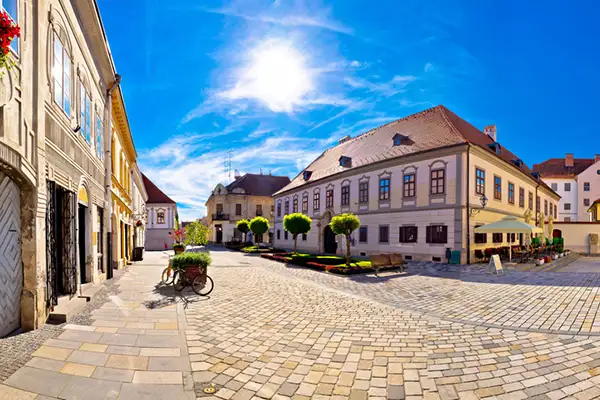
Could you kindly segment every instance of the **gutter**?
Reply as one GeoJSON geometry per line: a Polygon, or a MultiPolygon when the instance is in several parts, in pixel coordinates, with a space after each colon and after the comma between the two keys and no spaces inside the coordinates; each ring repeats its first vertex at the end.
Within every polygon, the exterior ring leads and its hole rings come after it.
{"type": "Polygon", "coordinates": [[[105,183],[105,213],[104,217],[107,230],[107,237],[106,241],[107,247],[107,259],[106,257],[107,267],[106,273],[107,275],[107,279],[111,279],[113,276],[112,243],[112,203],[111,199],[112,177],[112,97],[114,90],[120,85],[122,77],[118,74],[115,74],[115,80],[111,87],[107,90],[107,99],[105,125],[105,183]]]}

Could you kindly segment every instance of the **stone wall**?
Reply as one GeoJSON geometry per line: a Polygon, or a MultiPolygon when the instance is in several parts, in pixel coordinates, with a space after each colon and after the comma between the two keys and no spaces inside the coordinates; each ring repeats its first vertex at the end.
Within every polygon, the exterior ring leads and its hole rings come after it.
{"type": "Polygon", "coordinates": [[[600,255],[600,246],[597,239],[600,235],[600,222],[560,222],[554,224],[553,230],[560,230],[561,234],[564,239],[565,247],[573,251],[584,254],[589,254],[600,255]],[[595,234],[596,239],[595,244],[593,243],[595,234]]]}

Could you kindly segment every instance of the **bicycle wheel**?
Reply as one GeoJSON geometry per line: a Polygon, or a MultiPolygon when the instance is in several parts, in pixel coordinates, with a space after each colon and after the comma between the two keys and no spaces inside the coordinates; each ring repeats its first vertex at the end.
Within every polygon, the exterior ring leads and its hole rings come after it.
{"type": "Polygon", "coordinates": [[[173,283],[175,274],[175,271],[170,267],[166,267],[163,271],[161,276],[162,280],[162,281],[165,285],[169,285],[173,283]]]}
{"type": "Polygon", "coordinates": [[[179,271],[175,271],[174,277],[173,280],[173,286],[176,291],[182,291],[186,285],[186,278],[183,274],[183,273],[179,271]]]}
{"type": "Polygon", "coordinates": [[[201,296],[206,296],[212,292],[214,285],[212,278],[207,275],[198,275],[194,280],[192,284],[192,288],[195,293],[201,296]]]}

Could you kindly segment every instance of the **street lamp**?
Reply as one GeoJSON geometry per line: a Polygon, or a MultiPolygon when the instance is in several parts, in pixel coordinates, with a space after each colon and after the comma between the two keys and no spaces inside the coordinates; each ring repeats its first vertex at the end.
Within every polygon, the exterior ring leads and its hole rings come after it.
{"type": "Polygon", "coordinates": [[[480,198],[481,208],[474,208],[470,210],[470,216],[473,216],[477,214],[486,207],[488,200],[488,198],[484,195],[483,194],[480,198]]]}

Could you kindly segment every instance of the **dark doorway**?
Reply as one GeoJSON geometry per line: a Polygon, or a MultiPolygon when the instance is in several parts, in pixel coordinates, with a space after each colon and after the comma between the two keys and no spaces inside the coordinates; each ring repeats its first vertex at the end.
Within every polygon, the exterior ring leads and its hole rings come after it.
{"type": "Polygon", "coordinates": [[[87,283],[86,270],[86,221],[87,207],[79,203],[78,208],[78,247],[79,251],[80,273],[80,283],[87,283]]]}
{"type": "Polygon", "coordinates": [[[129,261],[130,257],[130,252],[129,248],[130,244],[129,245],[130,226],[127,224],[125,224],[125,233],[124,237],[125,243],[125,253],[124,257],[128,259],[129,261]]]}
{"type": "Polygon", "coordinates": [[[216,243],[218,244],[222,244],[223,233],[222,229],[222,225],[215,225],[216,231],[216,243]]]}
{"type": "Polygon", "coordinates": [[[324,230],[324,252],[327,253],[335,254],[337,250],[337,244],[335,240],[335,235],[329,226],[330,225],[327,225],[324,230]]]}
{"type": "Polygon", "coordinates": [[[562,231],[558,229],[554,229],[553,232],[553,238],[562,238],[562,231]]]}

